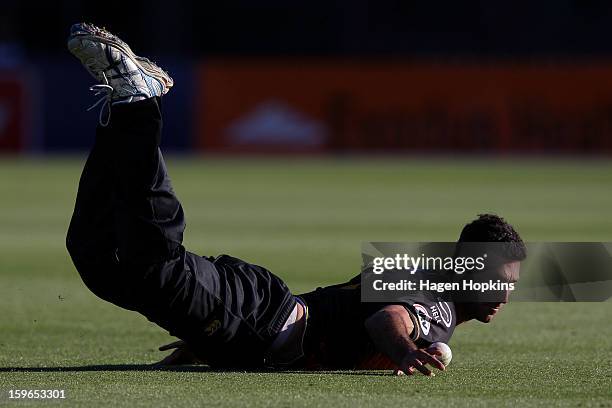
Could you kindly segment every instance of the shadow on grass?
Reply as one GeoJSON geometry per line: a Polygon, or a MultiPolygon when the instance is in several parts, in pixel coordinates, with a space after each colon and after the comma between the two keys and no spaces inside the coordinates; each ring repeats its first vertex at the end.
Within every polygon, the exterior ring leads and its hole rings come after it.
{"type": "Polygon", "coordinates": [[[338,375],[365,375],[370,376],[375,375],[382,376],[391,374],[390,370],[384,371],[349,371],[345,370],[341,371],[309,371],[287,370],[257,369],[227,369],[213,368],[201,365],[175,366],[158,367],[158,366],[146,364],[110,364],[108,365],[61,366],[49,367],[18,367],[14,366],[6,367],[0,367],[0,373],[12,372],[21,373],[32,372],[30,373],[59,372],[82,372],[127,371],[148,371],[171,372],[191,372],[214,373],[275,373],[313,375],[329,374],[338,375]]]}

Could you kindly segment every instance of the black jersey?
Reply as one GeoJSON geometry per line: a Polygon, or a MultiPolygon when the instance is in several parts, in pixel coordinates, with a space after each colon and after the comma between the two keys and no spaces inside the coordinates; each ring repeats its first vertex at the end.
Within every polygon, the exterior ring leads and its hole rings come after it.
{"type": "Polygon", "coordinates": [[[439,300],[435,294],[428,292],[408,295],[392,303],[377,303],[361,302],[361,274],[346,283],[320,288],[308,293],[300,295],[308,307],[307,326],[304,341],[304,357],[299,364],[306,368],[337,369],[351,369],[363,367],[363,362],[369,360],[377,352],[365,328],[364,322],[368,317],[388,304],[401,304],[407,309],[415,327],[410,337],[420,347],[425,347],[437,341],[448,343],[453,333],[456,323],[456,315],[454,303],[439,300]]]}

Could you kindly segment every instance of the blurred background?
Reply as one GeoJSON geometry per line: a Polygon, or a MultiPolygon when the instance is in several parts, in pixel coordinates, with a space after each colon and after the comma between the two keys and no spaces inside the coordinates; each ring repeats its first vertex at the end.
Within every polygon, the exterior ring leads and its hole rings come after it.
{"type": "Polygon", "coordinates": [[[274,0],[209,2],[129,1],[117,8],[73,0],[40,2],[3,0],[0,21],[0,152],[15,153],[81,151],[90,145],[95,112],[84,112],[94,98],[86,91],[92,80],[65,48],[65,40],[72,22],[87,21],[104,26],[128,42],[137,53],[150,57],[169,71],[177,82],[165,105],[167,138],[165,148],[188,153],[278,153],[283,154],[464,152],[479,153],[611,154],[612,121],[612,4],[604,1],[544,0],[536,2],[438,1],[387,0],[283,1],[274,0]]]}

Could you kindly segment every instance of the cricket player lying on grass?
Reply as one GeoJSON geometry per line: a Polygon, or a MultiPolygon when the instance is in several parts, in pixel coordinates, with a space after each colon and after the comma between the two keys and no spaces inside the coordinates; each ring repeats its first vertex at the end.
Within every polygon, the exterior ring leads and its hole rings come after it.
{"type": "MultiPolygon", "coordinates": [[[[445,319],[419,321],[414,299],[393,304],[361,303],[358,277],[344,284],[322,288],[295,297],[281,279],[264,268],[227,255],[202,257],[185,250],[182,240],[185,223],[183,210],[172,188],[159,147],[162,127],[161,98],[174,84],[170,76],[151,61],[133,54],[128,45],[107,31],[88,24],[75,24],[71,30],[67,46],[99,83],[90,88],[105,96],[95,105],[102,103],[95,142],[82,172],[74,211],[67,237],[67,248],[85,284],[97,296],[120,307],[140,313],[181,340],[161,349],[177,348],[161,364],[181,364],[202,362],[220,368],[375,369],[395,368],[397,373],[433,375],[428,365],[443,370],[444,366],[436,357],[440,350],[428,348],[433,342],[448,342],[456,325],[473,319],[488,323],[507,300],[492,303],[463,303],[418,301],[428,310],[436,309],[445,319]]],[[[459,241],[474,242],[512,242],[517,250],[508,256],[502,270],[508,280],[518,280],[519,262],[526,256],[523,242],[511,226],[497,216],[485,214],[464,227],[459,241]]]]}

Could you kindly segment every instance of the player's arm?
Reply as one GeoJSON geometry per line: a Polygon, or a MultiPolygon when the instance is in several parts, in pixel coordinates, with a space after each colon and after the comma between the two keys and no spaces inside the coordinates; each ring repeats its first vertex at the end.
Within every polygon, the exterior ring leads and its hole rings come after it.
{"type": "Polygon", "coordinates": [[[398,366],[400,370],[406,374],[411,375],[417,370],[425,375],[429,376],[433,375],[430,369],[426,367],[426,363],[441,370],[445,369],[444,365],[432,355],[418,348],[410,336],[414,329],[414,325],[405,307],[398,305],[387,305],[367,318],[365,322],[365,327],[369,335],[377,349],[391,359],[398,366]]]}

